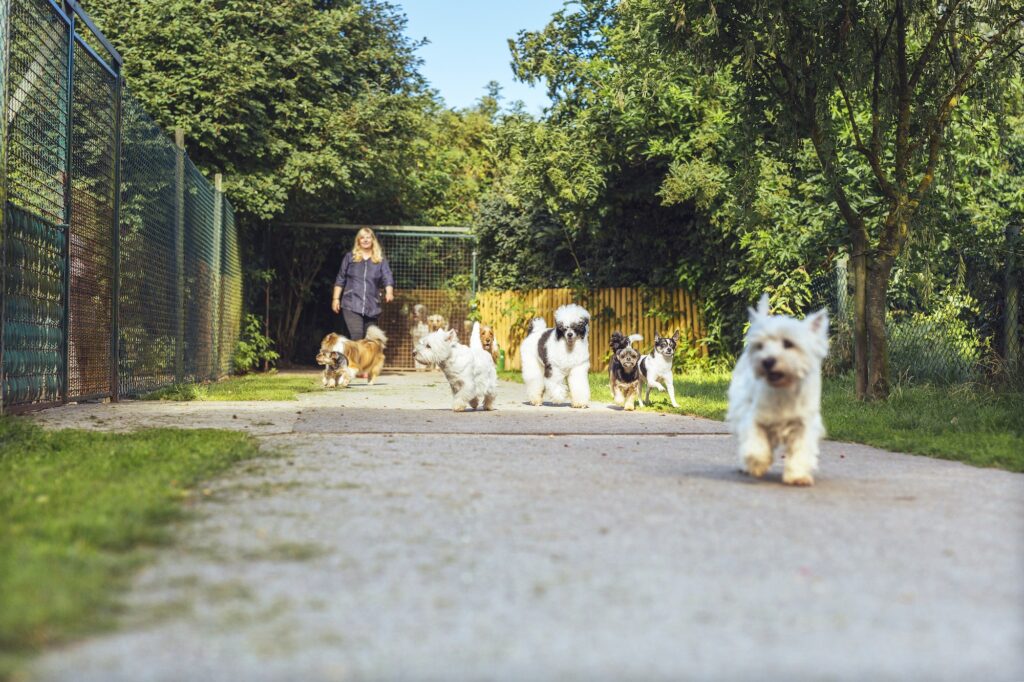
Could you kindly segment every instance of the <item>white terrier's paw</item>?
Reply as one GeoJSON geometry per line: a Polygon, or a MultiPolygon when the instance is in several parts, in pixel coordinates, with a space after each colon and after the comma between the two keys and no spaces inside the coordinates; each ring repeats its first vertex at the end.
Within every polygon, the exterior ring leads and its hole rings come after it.
{"type": "Polygon", "coordinates": [[[770,467],[771,463],[770,459],[748,454],[744,456],[743,460],[746,473],[756,478],[761,478],[767,471],[770,467]]]}
{"type": "Polygon", "coordinates": [[[659,390],[666,390],[664,385],[659,382],[656,380],[653,380],[649,381],[649,386],[653,388],[655,388],[659,390]]]}
{"type": "Polygon", "coordinates": [[[570,407],[577,408],[589,408],[589,403],[572,402],[570,407]]]}
{"type": "Polygon", "coordinates": [[[466,411],[467,407],[466,403],[460,401],[454,403],[452,408],[453,412],[462,412],[466,411]]]}
{"type": "Polygon", "coordinates": [[[814,480],[812,474],[798,474],[784,471],[782,479],[784,484],[796,486],[807,487],[814,485],[814,480]]]}
{"type": "Polygon", "coordinates": [[[542,406],[543,404],[543,399],[539,397],[537,398],[532,398],[530,399],[530,403],[535,406],[542,406]]]}

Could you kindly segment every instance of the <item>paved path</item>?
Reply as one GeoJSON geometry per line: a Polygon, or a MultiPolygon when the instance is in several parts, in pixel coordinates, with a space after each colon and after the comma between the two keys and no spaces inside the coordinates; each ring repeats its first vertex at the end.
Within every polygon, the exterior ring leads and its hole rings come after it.
{"type": "Polygon", "coordinates": [[[31,679],[51,681],[376,680],[1024,680],[1024,476],[835,442],[825,443],[817,486],[802,490],[781,485],[778,464],[763,482],[740,476],[721,423],[672,415],[621,412],[596,403],[588,410],[523,405],[522,385],[504,384],[496,413],[450,413],[448,386],[438,374],[390,374],[377,386],[311,394],[289,403],[134,403],[70,406],[38,414],[40,423],[105,428],[163,425],[243,428],[286,456],[250,462],[212,484],[195,521],[181,525],[177,547],[164,551],[137,579],[122,630],[51,653],[37,663],[31,679]]]}

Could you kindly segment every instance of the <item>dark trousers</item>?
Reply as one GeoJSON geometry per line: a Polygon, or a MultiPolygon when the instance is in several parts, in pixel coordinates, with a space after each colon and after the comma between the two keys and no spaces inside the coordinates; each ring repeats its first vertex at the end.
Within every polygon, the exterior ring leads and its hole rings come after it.
{"type": "Polygon", "coordinates": [[[366,330],[368,326],[377,324],[378,318],[374,317],[365,316],[359,313],[343,308],[341,312],[348,332],[348,338],[352,340],[361,340],[365,338],[366,330]]]}

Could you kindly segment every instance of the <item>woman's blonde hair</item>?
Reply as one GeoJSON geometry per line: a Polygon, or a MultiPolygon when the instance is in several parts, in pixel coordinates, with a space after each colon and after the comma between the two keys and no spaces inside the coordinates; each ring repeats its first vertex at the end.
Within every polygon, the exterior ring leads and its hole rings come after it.
{"type": "Polygon", "coordinates": [[[373,230],[368,227],[363,227],[357,232],[352,250],[353,258],[353,262],[361,262],[363,258],[362,250],[359,245],[359,240],[360,236],[367,234],[371,237],[372,243],[370,260],[374,263],[380,263],[383,258],[383,250],[373,230]]]}

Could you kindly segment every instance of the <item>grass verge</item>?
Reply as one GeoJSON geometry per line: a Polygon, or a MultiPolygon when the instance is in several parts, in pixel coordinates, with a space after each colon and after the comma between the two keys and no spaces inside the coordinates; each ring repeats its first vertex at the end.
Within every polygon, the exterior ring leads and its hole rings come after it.
{"type": "Polygon", "coordinates": [[[202,401],[263,401],[296,400],[298,394],[321,390],[320,376],[312,374],[299,374],[279,375],[275,370],[268,373],[249,374],[237,377],[230,377],[218,382],[201,384],[180,384],[164,388],[143,396],[143,400],[202,401]]]}
{"type": "Polygon", "coordinates": [[[182,516],[193,487],[237,462],[258,455],[257,442],[247,435],[228,431],[157,429],[127,434],[111,434],[71,430],[46,431],[22,419],[0,417],[0,596],[0,680],[12,676],[28,657],[45,646],[110,625],[117,610],[117,595],[145,559],[149,547],[169,541],[168,523],[182,516]]]}
{"type": "MultiPolygon", "coordinates": [[[[929,456],[963,462],[974,466],[998,468],[1014,472],[1024,472],[1024,393],[1002,393],[971,385],[894,387],[888,401],[875,403],[863,403],[856,400],[852,377],[826,378],[823,389],[822,414],[830,439],[860,443],[895,451],[929,456]]],[[[666,392],[652,391],[652,403],[640,410],[676,413],[725,420],[729,372],[695,371],[676,377],[675,386],[678,409],[670,406],[666,392]]],[[[591,373],[592,400],[601,403],[613,402],[606,373],[591,373]]],[[[501,379],[522,382],[519,372],[501,372],[501,379]]]]}

